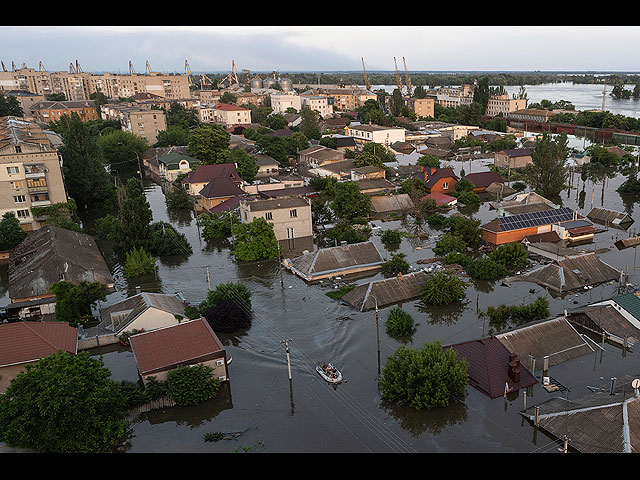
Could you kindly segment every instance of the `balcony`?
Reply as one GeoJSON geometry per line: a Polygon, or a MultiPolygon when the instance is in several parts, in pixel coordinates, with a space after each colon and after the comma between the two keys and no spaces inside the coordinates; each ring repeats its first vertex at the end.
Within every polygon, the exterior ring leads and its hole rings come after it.
{"type": "Polygon", "coordinates": [[[42,200],[38,201],[32,201],[31,204],[32,207],[42,207],[51,205],[53,203],[49,200],[42,200]]]}

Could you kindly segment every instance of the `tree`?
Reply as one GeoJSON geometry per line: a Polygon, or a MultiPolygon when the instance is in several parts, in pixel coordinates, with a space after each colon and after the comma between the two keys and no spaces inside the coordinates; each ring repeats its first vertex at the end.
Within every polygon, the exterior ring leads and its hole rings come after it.
{"type": "Polygon", "coordinates": [[[126,253],[126,260],[123,269],[123,273],[126,278],[133,278],[154,272],[157,268],[155,259],[142,248],[137,249],[135,248],[126,253]]]}
{"type": "Polygon", "coordinates": [[[468,275],[474,279],[494,281],[505,276],[507,273],[507,269],[503,264],[495,262],[491,257],[484,257],[470,261],[466,268],[468,275]]]}
{"type": "Polygon", "coordinates": [[[187,209],[189,210],[193,209],[193,200],[185,189],[185,188],[179,186],[174,188],[165,195],[165,202],[169,210],[183,210],[187,209]]]}
{"type": "Polygon", "coordinates": [[[251,327],[251,312],[239,302],[233,299],[224,299],[217,302],[214,306],[210,307],[204,312],[204,316],[211,327],[215,332],[232,333],[240,329],[245,329],[251,327]]]}
{"type": "MultiPolygon", "coordinates": [[[[178,127],[184,131],[188,132],[192,128],[201,125],[197,111],[194,109],[188,109],[183,104],[176,102],[172,102],[167,112],[166,110],[166,116],[167,130],[171,127],[178,127]]],[[[186,145],[181,143],[173,145],[186,145]]]]}
{"type": "Polygon", "coordinates": [[[398,307],[394,307],[388,313],[385,325],[387,333],[396,337],[405,337],[411,335],[415,330],[413,317],[410,314],[398,307]]]}
{"type": "Polygon", "coordinates": [[[366,220],[362,218],[356,218],[352,220],[341,220],[336,223],[335,226],[327,231],[326,235],[328,239],[333,240],[332,244],[339,244],[344,241],[348,244],[358,243],[366,241],[370,238],[371,232],[371,228],[366,220]]]}
{"type": "Polygon", "coordinates": [[[10,95],[5,96],[0,94],[0,117],[10,116],[23,117],[24,113],[22,108],[16,96],[10,95]]]}
{"type": "Polygon", "coordinates": [[[149,252],[161,257],[169,255],[190,255],[193,251],[191,245],[184,234],[177,231],[170,223],[160,221],[152,223],[150,227],[152,234],[153,242],[149,252]]]}
{"type": "Polygon", "coordinates": [[[252,222],[236,224],[232,225],[232,232],[234,239],[234,247],[232,252],[238,259],[248,261],[277,258],[279,251],[279,245],[273,230],[273,225],[269,223],[263,218],[255,218],[252,222]]]}
{"type": "Polygon", "coordinates": [[[85,209],[102,208],[111,204],[115,204],[116,189],[104,167],[102,152],[95,139],[89,132],[88,128],[76,113],[70,115],[64,115],[51,126],[63,139],[64,144],[59,147],[59,151],[63,159],[63,172],[65,183],[69,196],[73,198],[78,206],[85,209]]]}
{"type": "Polygon", "coordinates": [[[440,159],[437,157],[433,155],[422,155],[417,161],[417,165],[425,166],[426,167],[439,168],[440,166],[440,159]]]}
{"type": "Polygon", "coordinates": [[[445,255],[451,252],[464,252],[467,246],[464,240],[458,236],[449,233],[445,233],[436,243],[435,247],[433,249],[434,253],[439,256],[445,255]]]}
{"type": "Polygon", "coordinates": [[[200,160],[205,164],[211,164],[228,163],[230,155],[229,148],[230,134],[217,124],[204,124],[193,129],[191,134],[187,151],[188,155],[200,160]]]}
{"type": "Polygon", "coordinates": [[[72,453],[92,453],[109,452],[120,438],[124,435],[126,426],[124,397],[117,383],[110,379],[111,372],[105,367],[102,361],[91,357],[88,352],[82,351],[76,355],[66,352],[56,353],[42,359],[36,365],[29,365],[12,380],[5,394],[0,396],[0,439],[11,447],[35,449],[39,452],[72,453]]]}
{"type": "Polygon", "coordinates": [[[557,203],[561,203],[560,193],[565,187],[565,183],[568,177],[569,171],[566,161],[568,153],[568,142],[567,135],[563,133],[558,135],[555,139],[547,132],[544,132],[541,139],[537,141],[535,146],[531,153],[532,162],[524,168],[524,175],[527,182],[535,192],[557,203]]]}
{"type": "Polygon", "coordinates": [[[348,219],[352,219],[358,217],[365,217],[369,215],[370,210],[371,200],[369,196],[361,192],[358,184],[352,181],[338,182],[334,186],[334,197],[330,207],[339,218],[348,219]]]}
{"type": "Polygon", "coordinates": [[[233,300],[235,301],[246,310],[251,310],[251,292],[246,285],[240,282],[229,282],[219,284],[213,290],[209,290],[205,299],[198,307],[201,314],[203,314],[210,308],[214,306],[219,302],[223,300],[233,300]]]}
{"type": "Polygon", "coordinates": [[[526,247],[521,242],[512,242],[498,246],[490,255],[490,258],[497,263],[504,265],[507,269],[512,270],[522,269],[529,266],[528,251],[526,247]]]}
{"type": "Polygon", "coordinates": [[[487,77],[482,77],[478,82],[473,94],[473,102],[479,104],[482,108],[482,113],[486,112],[490,95],[489,81],[487,77]]]}
{"type": "MultiPolygon", "coordinates": [[[[219,215],[203,213],[198,216],[197,219],[198,224],[201,228],[201,235],[206,241],[210,241],[214,239],[227,238],[231,236],[232,217],[233,213],[228,212],[224,212],[219,215]]],[[[235,222],[239,224],[239,219],[235,222]]]]}
{"type": "Polygon", "coordinates": [[[465,289],[467,285],[465,281],[455,276],[442,272],[437,272],[430,277],[425,283],[420,292],[420,298],[423,305],[436,305],[434,306],[446,305],[460,301],[465,298],[466,294],[465,289]]]}
{"type": "Polygon", "coordinates": [[[320,123],[320,116],[318,112],[310,109],[307,105],[300,111],[302,119],[298,127],[300,132],[301,132],[309,139],[315,139],[319,140],[321,138],[320,123]]]}
{"type": "Polygon", "coordinates": [[[221,97],[220,99],[220,103],[233,104],[235,104],[237,100],[237,97],[229,92],[225,92],[221,97]]]}
{"type": "Polygon", "coordinates": [[[158,132],[156,144],[153,146],[156,147],[185,146],[189,144],[190,136],[190,131],[179,125],[168,125],[166,129],[158,132]]]}
{"type": "Polygon", "coordinates": [[[179,405],[194,405],[210,399],[216,396],[219,390],[220,382],[218,379],[213,377],[213,368],[204,364],[197,364],[193,365],[183,365],[169,371],[167,375],[166,386],[170,397],[179,405]]]}
{"type": "Polygon", "coordinates": [[[382,272],[383,276],[387,277],[391,277],[396,276],[399,274],[405,274],[409,271],[410,265],[405,259],[407,255],[401,253],[391,256],[393,257],[382,265],[382,272]]]}
{"type": "Polygon", "coordinates": [[[417,410],[448,406],[452,398],[463,396],[468,382],[467,363],[464,359],[459,358],[454,348],[443,350],[438,340],[431,343],[426,343],[419,351],[401,345],[392,357],[388,357],[379,382],[383,400],[390,402],[406,403],[417,410]]]}
{"type": "Polygon", "coordinates": [[[125,187],[120,187],[122,200],[118,217],[118,224],[117,239],[118,245],[122,252],[128,251],[134,248],[144,248],[149,252],[153,244],[153,234],[150,225],[153,215],[149,204],[144,193],[142,183],[138,178],[132,177],[128,181],[125,187]]]}
{"type": "Polygon", "coordinates": [[[72,326],[85,323],[89,320],[93,319],[92,308],[98,301],[106,301],[106,293],[107,289],[106,285],[96,282],[88,282],[84,281],[77,284],[64,281],[54,282],[50,287],[50,291],[56,296],[56,303],[55,307],[56,321],[65,322],[72,326]]]}
{"type": "Polygon", "coordinates": [[[482,242],[482,230],[480,227],[480,220],[462,216],[453,216],[449,218],[449,228],[451,234],[460,238],[465,242],[466,246],[473,248],[477,248],[482,242]]]}
{"type": "Polygon", "coordinates": [[[231,150],[230,155],[230,162],[236,164],[238,173],[243,180],[249,183],[253,182],[259,169],[255,157],[250,155],[243,150],[236,147],[231,150]]]}
{"type": "Polygon", "coordinates": [[[278,113],[273,113],[267,117],[264,123],[264,125],[273,130],[277,130],[286,128],[288,126],[288,122],[286,118],[282,114],[278,113]]]}
{"type": "Polygon", "coordinates": [[[391,246],[400,244],[402,240],[402,235],[400,231],[394,230],[385,230],[381,236],[381,240],[387,249],[390,245],[391,246]]]}
{"type": "Polygon", "coordinates": [[[464,191],[457,194],[457,198],[460,203],[464,205],[471,206],[475,206],[480,205],[481,201],[480,197],[475,192],[471,191],[464,191]]]}
{"type": "Polygon", "coordinates": [[[28,234],[20,227],[20,222],[13,211],[9,211],[4,213],[0,222],[0,251],[4,251],[11,250],[17,246],[28,234]]]}
{"type": "Polygon", "coordinates": [[[130,132],[121,130],[117,130],[98,137],[98,144],[102,151],[104,160],[112,170],[133,170],[137,171],[142,169],[140,158],[145,150],[149,147],[148,142],[143,138],[130,132]]]}

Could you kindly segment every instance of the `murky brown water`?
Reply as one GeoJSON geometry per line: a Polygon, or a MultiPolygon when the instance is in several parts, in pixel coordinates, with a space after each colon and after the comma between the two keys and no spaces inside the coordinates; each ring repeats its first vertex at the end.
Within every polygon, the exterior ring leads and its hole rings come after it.
{"type": "MultiPolygon", "coordinates": [[[[324,295],[328,287],[309,285],[286,271],[282,289],[277,261],[243,263],[235,260],[224,241],[212,246],[201,240],[191,212],[168,215],[161,188],[147,180],[145,192],[154,212],[154,221],[167,220],[185,234],[193,246],[193,255],[161,259],[158,277],[131,285],[117,275],[118,291],[109,296],[108,303],[128,297],[138,285],[146,291],[181,292],[190,303],[200,303],[207,293],[206,266],[210,267],[212,285],[229,281],[241,281],[251,288],[254,319],[251,328],[233,335],[220,335],[233,360],[229,367],[230,381],[215,399],[195,407],[167,409],[149,413],[131,426],[128,452],[227,452],[263,443],[262,452],[556,452],[560,444],[522,419],[518,412],[524,407],[520,396],[492,400],[469,386],[465,397],[447,408],[418,412],[410,408],[381,404],[376,378],[378,373],[375,312],[359,313],[324,295]],[[322,380],[314,371],[315,364],[332,360],[343,372],[345,382],[334,388],[322,380]],[[288,379],[285,348],[282,342],[290,338],[292,381],[288,379]],[[228,439],[206,443],[204,434],[219,431],[228,435],[228,439]]],[[[418,347],[433,339],[447,345],[480,338],[491,333],[485,319],[478,317],[476,307],[483,311],[490,305],[527,302],[547,293],[538,285],[520,282],[510,286],[470,283],[465,305],[421,312],[416,301],[402,305],[419,324],[408,345],[418,347]]],[[[609,345],[603,355],[588,355],[553,368],[552,375],[570,389],[562,395],[571,398],[589,393],[585,386],[624,372],[632,374],[640,370],[633,353],[622,358],[619,350],[609,345]]],[[[630,282],[638,284],[635,249],[617,251],[612,242],[630,234],[613,230],[599,234],[589,248],[609,248],[600,258],[619,269],[629,267],[630,282]]],[[[124,349],[111,347],[92,352],[103,357],[115,380],[138,378],[132,353],[124,349]]],[[[615,296],[617,284],[606,284],[576,295],[550,299],[551,314],[559,314],[565,308],[615,296]]],[[[401,343],[385,334],[386,307],[380,311],[381,365],[401,343]]],[[[404,239],[400,249],[416,269],[418,259],[433,257],[432,251],[404,239]]],[[[620,177],[609,181],[603,205],[616,211],[626,208],[615,189],[624,178],[620,177]]],[[[6,304],[7,266],[0,266],[0,300],[6,304]]],[[[552,396],[537,385],[528,407],[552,396]]],[[[496,217],[485,204],[474,215],[486,222],[496,217]]],[[[587,184],[587,204],[579,211],[585,215],[590,209],[591,184],[587,184]]],[[[595,185],[594,206],[600,206],[600,185],[595,185]]],[[[577,206],[575,190],[568,201],[564,204],[577,206]]],[[[398,227],[400,221],[384,223],[383,229],[398,227]]],[[[640,220],[637,205],[632,205],[635,221],[640,220]]],[[[485,162],[477,161],[472,170],[478,172],[485,162]]],[[[377,235],[371,239],[385,252],[377,235]]],[[[433,238],[423,245],[433,245],[433,238]]]]}

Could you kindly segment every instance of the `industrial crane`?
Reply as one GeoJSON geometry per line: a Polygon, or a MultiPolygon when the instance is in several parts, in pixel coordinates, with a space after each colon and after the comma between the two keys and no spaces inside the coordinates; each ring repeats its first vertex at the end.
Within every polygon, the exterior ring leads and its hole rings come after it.
{"type": "Polygon", "coordinates": [[[405,70],[405,78],[407,89],[407,94],[410,95],[411,95],[411,87],[410,78],[409,78],[407,69],[406,64],[405,57],[403,57],[403,61],[405,70]]]}
{"type": "Polygon", "coordinates": [[[7,72],[7,70],[3,62],[1,60],[0,62],[1,66],[4,72],[7,72]]]}
{"type": "Polygon", "coordinates": [[[364,76],[365,86],[368,91],[372,90],[371,89],[371,86],[368,80],[367,74],[365,66],[363,57],[361,57],[362,61],[364,76]]]}
{"type": "Polygon", "coordinates": [[[39,61],[39,71],[46,71],[46,69],[43,64],[42,61],[39,61]]]}
{"type": "Polygon", "coordinates": [[[129,75],[136,75],[136,73],[131,60],[129,62],[129,75]]]}
{"type": "Polygon", "coordinates": [[[401,93],[402,91],[403,86],[402,84],[400,76],[398,72],[396,57],[394,57],[395,71],[397,86],[401,93]]]}
{"type": "Polygon", "coordinates": [[[231,87],[233,83],[231,82],[235,81],[235,82],[238,86],[240,84],[237,76],[235,64],[234,60],[232,60],[232,72],[227,75],[221,82],[223,85],[225,81],[229,81],[229,87],[231,87]]]}
{"type": "Polygon", "coordinates": [[[187,76],[189,87],[193,87],[194,85],[193,77],[188,64],[188,62],[185,58],[185,73],[187,76]]]}

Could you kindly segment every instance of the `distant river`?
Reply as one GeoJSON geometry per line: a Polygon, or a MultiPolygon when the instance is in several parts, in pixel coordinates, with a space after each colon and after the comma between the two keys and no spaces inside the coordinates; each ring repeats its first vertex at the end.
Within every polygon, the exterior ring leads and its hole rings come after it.
{"type": "MultiPolygon", "coordinates": [[[[601,109],[603,85],[591,84],[575,84],[569,82],[565,83],[554,83],[535,85],[525,85],[529,105],[544,100],[554,102],[565,100],[571,102],[577,110],[584,110],[601,109]]],[[[607,85],[605,99],[605,110],[628,117],[640,118],[640,99],[614,99],[610,94],[612,89],[612,85],[607,85]]],[[[381,85],[371,87],[375,90],[382,88],[390,93],[395,89],[396,85],[381,85]]],[[[505,89],[510,95],[519,93],[520,86],[506,86],[505,89]]],[[[625,88],[632,91],[635,85],[626,85],[625,88]]]]}

